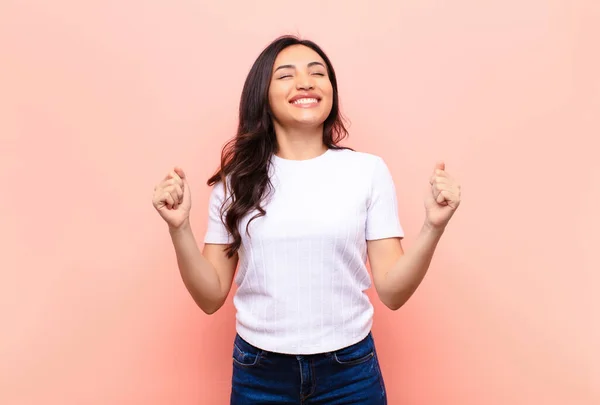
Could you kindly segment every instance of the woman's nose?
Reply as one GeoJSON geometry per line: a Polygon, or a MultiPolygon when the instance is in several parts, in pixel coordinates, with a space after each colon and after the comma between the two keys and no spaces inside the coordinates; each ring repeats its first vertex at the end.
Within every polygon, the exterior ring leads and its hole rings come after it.
{"type": "Polygon", "coordinates": [[[298,90],[305,90],[314,89],[314,82],[310,76],[308,75],[298,75],[297,78],[296,86],[298,90]]]}

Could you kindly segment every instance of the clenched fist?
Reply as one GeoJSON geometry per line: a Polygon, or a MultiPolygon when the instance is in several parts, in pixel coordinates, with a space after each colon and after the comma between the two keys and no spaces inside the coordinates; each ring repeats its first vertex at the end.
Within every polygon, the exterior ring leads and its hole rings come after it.
{"type": "Polygon", "coordinates": [[[425,202],[427,222],[434,227],[439,228],[444,228],[447,224],[459,206],[461,201],[461,185],[445,171],[445,162],[440,162],[436,164],[433,174],[430,179],[431,191],[427,195],[425,202]]]}
{"type": "Polygon", "coordinates": [[[177,167],[170,171],[162,181],[154,187],[153,205],[158,212],[171,228],[178,228],[188,220],[191,207],[191,197],[185,174],[181,168],[177,167]]]}

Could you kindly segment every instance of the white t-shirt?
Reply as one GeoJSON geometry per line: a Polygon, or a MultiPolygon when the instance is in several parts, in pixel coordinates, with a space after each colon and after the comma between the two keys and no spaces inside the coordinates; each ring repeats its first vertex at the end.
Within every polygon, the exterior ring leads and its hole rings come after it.
{"type": "MultiPolygon", "coordinates": [[[[242,246],[238,252],[240,261],[235,280],[238,288],[233,300],[236,310],[236,329],[240,336],[253,345],[268,351],[290,354],[313,354],[333,351],[357,343],[368,335],[372,325],[373,307],[364,291],[372,285],[366,265],[367,256],[366,241],[394,237],[403,237],[404,233],[398,217],[396,194],[393,180],[387,166],[381,158],[371,154],[346,150],[329,150],[316,158],[298,161],[272,156],[271,177],[274,192],[262,203],[267,215],[251,221],[249,229],[250,237],[246,234],[246,225],[255,212],[246,216],[241,223],[242,246]]],[[[224,196],[222,182],[214,186],[210,197],[208,226],[204,242],[220,244],[232,241],[221,221],[219,212],[224,196]]]]}

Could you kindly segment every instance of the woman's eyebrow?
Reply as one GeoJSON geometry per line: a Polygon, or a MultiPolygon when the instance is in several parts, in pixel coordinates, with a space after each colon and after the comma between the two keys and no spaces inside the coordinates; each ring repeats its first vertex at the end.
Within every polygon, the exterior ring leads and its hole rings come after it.
{"type": "MultiPolygon", "coordinates": [[[[287,64],[286,65],[282,65],[276,68],[275,71],[276,72],[281,69],[283,69],[290,68],[295,69],[295,65],[287,64]]],[[[312,62],[311,62],[306,66],[311,67],[317,65],[319,65],[323,67],[325,67],[323,63],[316,61],[312,62]]]]}

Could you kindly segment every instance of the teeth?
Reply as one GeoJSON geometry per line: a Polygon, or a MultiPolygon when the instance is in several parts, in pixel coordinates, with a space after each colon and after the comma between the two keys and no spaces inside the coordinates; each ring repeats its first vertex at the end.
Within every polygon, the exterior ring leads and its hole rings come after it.
{"type": "Polygon", "coordinates": [[[293,102],[293,104],[305,104],[314,103],[318,102],[318,100],[314,98],[301,98],[303,99],[299,99],[293,102]]]}

